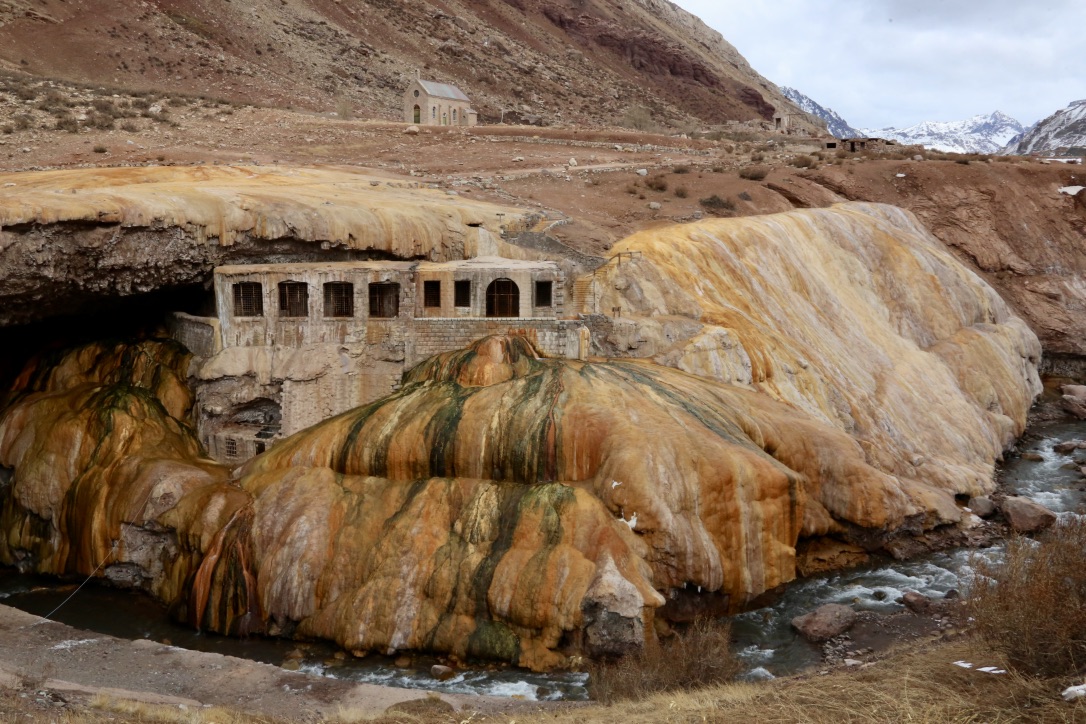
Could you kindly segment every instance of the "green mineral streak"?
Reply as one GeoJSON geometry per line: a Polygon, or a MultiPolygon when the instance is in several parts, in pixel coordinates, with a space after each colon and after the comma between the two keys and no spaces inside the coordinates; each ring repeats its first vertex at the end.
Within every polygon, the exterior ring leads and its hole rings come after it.
{"type": "Polygon", "coordinates": [[[541,589],[546,570],[544,565],[562,538],[562,513],[575,499],[575,492],[567,486],[556,483],[530,486],[518,485],[502,485],[500,511],[496,515],[502,522],[498,537],[477,570],[473,581],[477,627],[469,642],[469,655],[499,659],[515,662],[519,656],[519,639],[505,624],[491,620],[487,599],[495,571],[501,560],[511,547],[514,535],[524,515],[542,508],[543,513],[539,521],[543,542],[532,558],[533,570],[524,572],[522,581],[533,590],[541,589]]]}
{"type": "Polygon", "coordinates": [[[472,657],[500,660],[515,664],[519,660],[520,652],[520,644],[519,637],[503,622],[483,619],[479,621],[475,630],[471,635],[468,642],[468,655],[472,657]]]}
{"type": "Polygon", "coordinates": [[[439,408],[427,424],[425,438],[430,449],[429,462],[429,474],[433,477],[457,477],[455,464],[457,429],[461,421],[465,401],[471,395],[463,394],[464,389],[456,385],[444,385],[443,389],[452,388],[449,400],[439,408]]]}

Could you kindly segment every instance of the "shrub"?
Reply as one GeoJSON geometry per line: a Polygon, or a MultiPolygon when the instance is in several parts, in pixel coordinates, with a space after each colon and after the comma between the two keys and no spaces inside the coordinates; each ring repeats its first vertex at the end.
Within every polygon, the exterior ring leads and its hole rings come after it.
{"type": "Polygon", "coordinates": [[[966,158],[960,158],[955,160],[955,164],[956,163],[964,165],[969,165],[970,163],[970,159],[966,158]]]}
{"type": "Polygon", "coordinates": [[[969,602],[978,633],[988,645],[1006,655],[1011,666],[1030,675],[1067,676],[1086,672],[1086,568],[1083,564],[1083,552],[1086,548],[1086,518],[1073,518],[1052,528],[1037,542],[1024,538],[1009,540],[1003,563],[978,567],[978,575],[969,602]]]}
{"type": "Polygon", "coordinates": [[[105,113],[94,113],[86,121],[87,125],[100,130],[108,130],[113,129],[115,120],[112,115],[105,113]]]}
{"type": "Polygon", "coordinates": [[[104,146],[100,145],[96,145],[92,149],[94,153],[102,154],[107,153],[108,149],[104,146]]]}
{"type": "Polygon", "coordinates": [[[799,168],[812,168],[817,166],[817,161],[813,157],[805,155],[801,155],[792,157],[789,162],[792,166],[799,168]]]}
{"type": "Polygon", "coordinates": [[[612,661],[595,664],[590,668],[589,693],[595,699],[603,703],[610,703],[621,700],[643,700],[661,692],[698,689],[730,681],[740,672],[741,667],[730,647],[730,624],[703,617],[695,621],[685,631],[659,643],[654,642],[637,653],[612,661]]]}
{"type": "Polygon", "coordinates": [[[676,197],[686,199],[689,195],[689,190],[685,187],[679,187],[675,189],[674,194],[676,197]]]}
{"type": "Polygon", "coordinates": [[[689,167],[685,166],[678,166],[673,169],[673,174],[688,174],[691,172],[689,167]]]}
{"type": "Polygon", "coordinates": [[[139,126],[135,123],[131,121],[127,121],[121,125],[121,129],[127,132],[134,133],[140,130],[139,126]]]}
{"type": "Polygon", "coordinates": [[[70,115],[65,115],[57,119],[55,126],[55,130],[64,131],[71,133],[77,133],[80,127],[76,118],[70,115]]]}
{"type": "Polygon", "coordinates": [[[652,118],[651,112],[647,108],[640,106],[632,106],[626,112],[620,122],[621,126],[635,130],[648,131],[654,130],[657,127],[652,118]]]}
{"type": "Polygon", "coordinates": [[[27,130],[33,126],[33,117],[28,114],[23,113],[21,114],[17,114],[14,118],[15,129],[20,131],[27,130]]]}
{"type": "Polygon", "coordinates": [[[752,162],[759,163],[763,162],[765,159],[764,153],[759,153],[752,154],[751,159],[752,162]]]}
{"type": "Polygon", "coordinates": [[[636,184],[629,184],[626,188],[626,193],[633,195],[638,195],[639,191],[636,184]]]}
{"type": "Polygon", "coordinates": [[[719,215],[726,215],[736,209],[735,203],[729,198],[722,198],[715,194],[709,197],[700,199],[699,204],[710,212],[719,215]]]}
{"type": "Polygon", "coordinates": [[[760,181],[766,178],[769,172],[768,168],[762,167],[745,167],[739,171],[740,178],[756,181],[760,181]]]}
{"type": "Polygon", "coordinates": [[[117,109],[111,99],[97,98],[92,101],[92,108],[99,113],[114,116],[117,114],[117,109]]]}
{"type": "Polygon", "coordinates": [[[0,132],[6,135],[10,135],[10,134],[14,133],[15,129],[14,125],[8,124],[3,125],[5,126],[0,127],[0,132]]]}
{"type": "Polygon", "coordinates": [[[663,192],[668,189],[667,181],[661,176],[657,176],[650,179],[646,180],[645,184],[648,188],[656,191],[663,192]]]}

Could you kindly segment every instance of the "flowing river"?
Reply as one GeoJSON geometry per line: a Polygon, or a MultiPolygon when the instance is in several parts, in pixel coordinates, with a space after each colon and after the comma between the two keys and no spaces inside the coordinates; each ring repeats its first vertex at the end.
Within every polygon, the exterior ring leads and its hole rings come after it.
{"type": "MultiPolygon", "coordinates": [[[[243,640],[199,633],[170,621],[161,605],[145,596],[91,582],[61,607],[78,585],[0,570],[0,602],[42,616],[61,606],[51,617],[74,627],[129,639],[149,638],[184,648],[223,654],[279,665],[288,661],[301,670],[320,675],[377,684],[444,692],[513,696],[530,700],[587,699],[586,673],[536,674],[522,670],[497,667],[462,671],[454,678],[441,683],[430,676],[429,669],[438,660],[415,656],[408,667],[397,667],[391,658],[373,655],[363,658],[343,657],[334,645],[255,637],[243,640]]],[[[967,590],[977,561],[996,562],[1003,551],[1000,545],[985,549],[959,549],[930,554],[905,562],[891,561],[804,579],[793,584],[774,605],[744,613],[732,619],[740,657],[749,664],[747,676],[754,679],[785,675],[819,663],[822,650],[801,638],[790,628],[790,619],[826,603],[845,603],[859,610],[892,612],[904,609],[896,600],[910,589],[938,599],[952,589],[967,590]]],[[[1053,446],[1064,441],[1086,439],[1086,422],[1039,425],[1029,430],[1020,445],[1024,452],[1039,453],[1040,460],[1017,458],[1002,467],[1001,473],[1008,492],[1026,496],[1063,515],[1086,513],[1086,487],[1073,456],[1054,453],[1053,446]]],[[[1077,453],[1086,464],[1086,450],[1077,453]]]]}

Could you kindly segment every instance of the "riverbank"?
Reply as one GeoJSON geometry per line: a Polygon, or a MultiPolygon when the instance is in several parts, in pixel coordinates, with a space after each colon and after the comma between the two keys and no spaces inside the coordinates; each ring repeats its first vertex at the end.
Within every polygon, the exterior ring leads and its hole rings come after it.
{"type": "MultiPolygon", "coordinates": [[[[0,720],[57,721],[61,714],[82,722],[81,713],[110,710],[110,700],[165,707],[189,714],[214,707],[246,713],[270,721],[354,721],[377,718],[391,707],[424,707],[435,713],[455,713],[462,718],[499,713],[525,713],[545,708],[549,704],[486,696],[436,695],[409,689],[370,685],[289,671],[272,665],[216,654],[183,649],[147,640],[132,641],[78,629],[0,605],[0,686],[5,704],[0,704],[0,720]]],[[[155,718],[143,718],[138,721],[163,721],[155,718]]]]}

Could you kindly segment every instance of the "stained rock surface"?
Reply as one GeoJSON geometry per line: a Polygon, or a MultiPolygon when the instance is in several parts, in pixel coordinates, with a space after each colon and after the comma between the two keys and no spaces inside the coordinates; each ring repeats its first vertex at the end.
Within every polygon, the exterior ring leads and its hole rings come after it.
{"type": "MultiPolygon", "coordinates": [[[[956,260],[908,211],[880,204],[849,203],[823,209],[705,222],[637,233],[615,248],[617,259],[596,273],[594,308],[620,311],[602,351],[639,357],[760,392],[794,406],[857,440],[867,463],[896,479],[896,486],[916,505],[890,506],[896,512],[880,522],[887,509],[843,486],[830,505],[834,515],[867,526],[894,525],[924,509],[924,526],[959,517],[951,495],[982,495],[991,492],[993,463],[1025,427],[1027,409],[1041,388],[1037,368],[1042,353],[1036,337],[990,286],[956,260]]],[[[832,532],[837,526],[824,517],[807,532],[832,532]]]]}
{"type": "Polygon", "coordinates": [[[172,344],[96,345],[28,366],[0,415],[0,470],[5,478],[0,560],[44,573],[103,574],[154,592],[194,625],[229,634],[257,632],[331,639],[356,652],[422,649],[503,660],[535,668],[561,666],[570,654],[614,654],[637,647],[653,634],[656,615],[682,620],[700,611],[732,612],[797,575],[797,550],[846,551],[849,561],[900,537],[962,520],[955,495],[989,493],[993,461],[1024,426],[1026,410],[1037,390],[1037,340],[980,279],[957,264],[905,213],[887,206],[859,205],[658,230],[633,237],[622,250],[642,253],[599,272],[596,302],[621,310],[602,343],[650,359],[542,360],[524,337],[494,337],[430,359],[408,372],[398,393],[294,434],[229,477],[224,469],[206,460],[186,423],[191,398],[181,382],[188,358],[172,344]]]}

